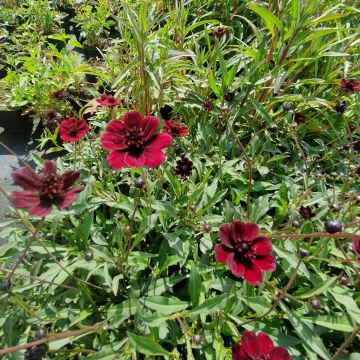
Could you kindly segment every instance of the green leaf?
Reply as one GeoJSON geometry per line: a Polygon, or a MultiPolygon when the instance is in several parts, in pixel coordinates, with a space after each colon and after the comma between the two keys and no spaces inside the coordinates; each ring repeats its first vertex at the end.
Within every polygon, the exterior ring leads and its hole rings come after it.
{"type": "Polygon", "coordinates": [[[329,289],[336,279],[336,276],[329,278],[320,284],[316,285],[316,287],[307,292],[297,296],[298,299],[305,299],[321,294],[327,290],[329,289]]]}
{"type": "Polygon", "coordinates": [[[195,309],[191,310],[191,314],[194,315],[207,314],[215,312],[223,309],[225,306],[229,298],[229,294],[222,294],[206,300],[201,304],[197,307],[195,309]]]}
{"type": "Polygon", "coordinates": [[[136,335],[129,332],[128,331],[127,335],[130,341],[137,351],[143,354],[148,355],[163,355],[168,356],[171,354],[170,353],[150,338],[136,335]]]}
{"type": "Polygon", "coordinates": [[[213,72],[211,71],[208,78],[209,85],[211,89],[215,94],[218,98],[221,98],[221,94],[220,90],[217,85],[215,80],[213,72]]]}
{"type": "Polygon", "coordinates": [[[260,16],[264,21],[266,26],[273,36],[274,36],[275,32],[275,25],[281,32],[282,28],[282,24],[280,20],[275,16],[267,10],[256,5],[252,3],[250,5],[249,3],[249,8],[260,16]]]}
{"type": "Polygon", "coordinates": [[[349,332],[351,333],[354,329],[354,325],[349,315],[325,315],[327,316],[307,317],[302,317],[300,318],[302,321],[325,327],[331,329],[343,332],[349,332]]]}
{"type": "Polygon", "coordinates": [[[299,318],[280,301],[280,306],[286,314],[293,327],[294,330],[301,340],[314,351],[322,358],[326,360],[330,360],[331,357],[321,340],[321,339],[308,325],[299,318]]]}
{"type": "Polygon", "coordinates": [[[197,269],[196,265],[192,262],[188,288],[192,303],[195,307],[198,303],[201,290],[201,279],[197,269]]]}
{"type": "Polygon", "coordinates": [[[168,315],[184,310],[189,306],[189,302],[182,301],[175,297],[155,296],[141,299],[140,298],[140,302],[145,306],[159,313],[164,315],[168,315]]]}

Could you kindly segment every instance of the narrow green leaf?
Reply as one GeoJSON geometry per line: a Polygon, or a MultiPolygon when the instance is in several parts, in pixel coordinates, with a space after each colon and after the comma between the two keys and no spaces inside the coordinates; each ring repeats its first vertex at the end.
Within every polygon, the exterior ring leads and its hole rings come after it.
{"type": "Polygon", "coordinates": [[[327,290],[329,289],[336,279],[336,276],[329,278],[314,288],[307,292],[297,296],[297,298],[301,299],[305,299],[321,294],[327,290]]]}
{"type": "Polygon", "coordinates": [[[136,335],[129,332],[128,331],[127,335],[130,341],[137,351],[143,354],[148,355],[161,355],[170,356],[169,352],[162,347],[157,343],[150,338],[136,335]]]}
{"type": "Polygon", "coordinates": [[[249,3],[249,8],[254,12],[258,14],[264,21],[266,26],[273,36],[274,36],[275,32],[275,26],[279,29],[280,33],[282,29],[282,24],[280,20],[277,17],[267,10],[256,5],[252,3],[250,5],[249,3]]]}
{"type": "Polygon", "coordinates": [[[175,297],[155,296],[151,297],[140,299],[140,301],[143,305],[159,313],[164,315],[168,315],[184,310],[189,306],[189,302],[182,301],[175,297]]]}
{"type": "Polygon", "coordinates": [[[192,303],[195,307],[197,305],[199,301],[199,297],[201,290],[201,279],[199,274],[197,268],[194,263],[192,263],[190,276],[188,288],[192,303]]]}
{"type": "Polygon", "coordinates": [[[221,294],[223,295],[216,296],[205,301],[197,307],[191,311],[191,314],[194,315],[204,314],[205,315],[223,309],[229,297],[228,294],[221,294]]]}

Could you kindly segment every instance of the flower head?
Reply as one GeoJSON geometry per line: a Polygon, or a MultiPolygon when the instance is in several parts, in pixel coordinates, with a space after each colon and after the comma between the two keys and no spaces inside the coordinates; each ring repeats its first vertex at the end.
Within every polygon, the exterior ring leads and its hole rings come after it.
{"type": "Polygon", "coordinates": [[[61,175],[57,174],[55,161],[45,160],[42,174],[37,174],[30,168],[23,168],[14,172],[12,175],[15,183],[23,188],[26,191],[14,191],[12,195],[14,206],[17,208],[30,208],[30,216],[39,216],[44,217],[50,213],[53,204],[61,208],[65,208],[71,204],[76,198],[78,194],[83,190],[82,186],[70,188],[76,181],[80,175],[79,171],[67,171],[61,175]]]}
{"type": "Polygon", "coordinates": [[[226,35],[229,31],[230,30],[226,28],[222,25],[219,26],[219,27],[213,30],[213,34],[217,37],[222,37],[226,36],[226,35]]]}
{"type": "Polygon", "coordinates": [[[187,158],[185,157],[183,157],[183,158],[177,161],[177,165],[175,169],[175,173],[179,178],[183,179],[191,175],[192,170],[193,166],[193,162],[187,158]]]}
{"type": "Polygon", "coordinates": [[[46,119],[43,120],[43,125],[46,126],[52,126],[57,124],[61,119],[61,115],[58,113],[51,110],[49,110],[45,112],[46,119]]]}
{"type": "Polygon", "coordinates": [[[360,177],[360,166],[357,166],[355,170],[355,174],[359,177],[360,177]]]}
{"type": "Polygon", "coordinates": [[[360,92],[360,82],[353,79],[345,80],[347,79],[342,79],[341,82],[341,87],[344,92],[360,92]]]}
{"type": "Polygon", "coordinates": [[[220,226],[219,235],[221,243],[215,246],[215,258],[218,262],[227,263],[231,272],[237,277],[243,277],[250,285],[257,286],[263,281],[263,271],[273,271],[275,268],[275,259],[270,254],[272,250],[272,245],[269,239],[263,236],[259,236],[259,228],[257,224],[253,223],[244,223],[238,220],[234,220],[230,225],[224,224],[220,226]]]}
{"type": "Polygon", "coordinates": [[[307,207],[301,206],[299,210],[299,213],[303,218],[308,219],[309,219],[315,216],[315,212],[314,214],[312,210],[308,205],[307,207]]]}
{"type": "Polygon", "coordinates": [[[163,132],[167,133],[172,136],[177,137],[181,137],[187,135],[189,131],[188,128],[188,126],[184,125],[182,125],[172,120],[167,120],[169,121],[165,121],[163,128],[162,127],[163,132]]]}
{"type": "Polygon", "coordinates": [[[107,158],[109,164],[113,169],[118,169],[124,166],[133,167],[146,166],[151,167],[155,167],[161,164],[164,160],[165,156],[162,150],[170,145],[172,140],[171,135],[163,133],[156,134],[159,124],[159,119],[154,116],[147,116],[143,118],[137,111],[129,111],[124,116],[123,122],[116,120],[111,121],[106,128],[104,134],[101,139],[102,147],[107,150],[111,151],[107,158]]]}
{"type": "Polygon", "coordinates": [[[235,360],[290,360],[292,359],[287,350],[283,347],[278,346],[274,346],[274,345],[270,337],[266,333],[260,332],[257,336],[254,332],[247,331],[242,335],[241,340],[241,345],[237,344],[232,346],[232,359],[235,360]]]}
{"type": "Polygon", "coordinates": [[[355,255],[356,259],[356,260],[360,265],[360,239],[358,238],[354,238],[356,239],[352,239],[352,249],[355,255]]]}
{"type": "Polygon", "coordinates": [[[211,111],[212,110],[214,106],[213,106],[212,102],[208,101],[204,101],[202,104],[202,108],[207,111],[211,111]]]}
{"type": "Polygon", "coordinates": [[[59,100],[63,98],[66,94],[66,90],[67,89],[63,88],[61,89],[60,89],[56,91],[49,93],[49,97],[55,100],[59,100]]]}
{"type": "Polygon", "coordinates": [[[63,141],[73,142],[77,142],[88,133],[90,129],[89,127],[84,119],[80,119],[73,117],[71,117],[67,119],[62,121],[59,127],[59,131],[60,137],[63,141]]]}
{"type": "Polygon", "coordinates": [[[300,113],[295,113],[294,116],[294,120],[297,124],[304,123],[305,121],[305,116],[300,113]]]}
{"type": "Polygon", "coordinates": [[[336,112],[340,113],[344,113],[346,110],[348,105],[346,101],[342,101],[341,103],[337,103],[335,106],[335,108],[336,112]]]}
{"type": "Polygon", "coordinates": [[[97,102],[102,105],[105,106],[111,107],[119,105],[121,101],[120,99],[116,99],[113,95],[108,95],[104,94],[100,96],[102,97],[96,99],[97,102]]]}

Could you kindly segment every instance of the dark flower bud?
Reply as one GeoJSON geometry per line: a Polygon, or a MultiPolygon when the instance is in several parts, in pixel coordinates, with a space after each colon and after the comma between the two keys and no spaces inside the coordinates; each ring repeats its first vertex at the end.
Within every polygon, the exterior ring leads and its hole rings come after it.
{"type": "Polygon", "coordinates": [[[145,182],[143,178],[141,177],[137,177],[135,180],[134,184],[136,188],[142,188],[145,184],[145,182]]]}
{"type": "Polygon", "coordinates": [[[356,124],[349,124],[349,129],[352,133],[353,132],[357,129],[355,125],[356,124]]]}
{"type": "Polygon", "coordinates": [[[8,290],[11,286],[11,285],[10,281],[6,280],[2,281],[0,283],[0,291],[4,291],[8,290]]]}
{"type": "Polygon", "coordinates": [[[191,204],[190,206],[190,210],[195,211],[196,209],[196,205],[195,204],[191,204]]]}
{"type": "Polygon", "coordinates": [[[207,111],[211,111],[212,110],[214,106],[213,106],[212,102],[208,101],[204,101],[202,104],[202,108],[207,111]]]}
{"type": "Polygon", "coordinates": [[[277,130],[278,129],[277,125],[273,124],[274,125],[270,125],[268,128],[268,131],[271,132],[275,133],[277,130]]]}
{"type": "Polygon", "coordinates": [[[212,228],[211,224],[209,223],[204,223],[203,228],[205,232],[210,232],[212,228]]]}
{"type": "Polygon", "coordinates": [[[193,338],[193,342],[197,345],[201,345],[203,341],[203,338],[201,334],[197,333],[195,334],[194,334],[193,338]]]}
{"type": "Polygon", "coordinates": [[[173,114],[173,110],[172,106],[168,105],[166,105],[160,108],[160,112],[162,119],[166,120],[170,120],[171,119],[173,114]]]}
{"type": "Polygon", "coordinates": [[[312,210],[308,205],[307,207],[301,206],[299,210],[299,214],[306,219],[309,219],[315,216],[315,212],[314,214],[312,210]]]}
{"type": "Polygon", "coordinates": [[[348,285],[349,281],[349,278],[345,276],[341,276],[339,280],[340,284],[345,286],[348,285]]]}
{"type": "Polygon", "coordinates": [[[305,249],[301,248],[299,250],[299,256],[302,258],[308,257],[309,255],[309,251],[305,249]]]}
{"type": "Polygon", "coordinates": [[[296,228],[298,228],[302,225],[301,224],[298,220],[294,220],[293,222],[292,220],[292,226],[296,228]]]}
{"type": "Polygon", "coordinates": [[[94,138],[94,134],[92,132],[88,132],[90,133],[87,133],[87,138],[89,139],[93,139],[94,138]]]}
{"type": "Polygon", "coordinates": [[[222,25],[221,24],[218,28],[213,30],[213,33],[215,36],[220,38],[221,37],[226,36],[226,34],[230,31],[222,25]]]}
{"type": "Polygon", "coordinates": [[[224,95],[224,99],[227,101],[231,101],[234,100],[235,96],[235,92],[228,92],[228,93],[224,95]]]}
{"type": "Polygon", "coordinates": [[[291,104],[288,102],[284,102],[282,105],[282,107],[283,111],[287,112],[288,111],[291,109],[291,104]]]}
{"type": "Polygon", "coordinates": [[[335,108],[336,112],[340,113],[344,113],[345,112],[348,105],[346,101],[342,101],[341,103],[337,103],[335,106],[335,108]]]}
{"type": "Polygon", "coordinates": [[[321,302],[320,304],[319,300],[315,299],[312,299],[310,302],[311,307],[315,310],[317,310],[321,309],[321,302]]]}
{"type": "Polygon", "coordinates": [[[38,328],[35,333],[35,339],[39,340],[45,337],[46,332],[44,328],[38,328]]]}
{"type": "Polygon", "coordinates": [[[41,360],[45,355],[47,351],[47,347],[45,344],[41,344],[43,345],[34,346],[27,349],[24,354],[24,360],[41,360]]]}
{"type": "Polygon", "coordinates": [[[88,250],[85,254],[84,257],[86,261],[90,261],[93,260],[93,255],[92,251],[88,250]]]}
{"type": "Polygon", "coordinates": [[[360,177],[360,166],[358,166],[355,171],[355,174],[360,177]]]}
{"type": "Polygon", "coordinates": [[[343,231],[342,230],[342,224],[337,220],[326,220],[324,226],[325,224],[325,228],[328,233],[332,234],[343,231]]]}
{"type": "Polygon", "coordinates": [[[338,204],[332,204],[331,206],[331,210],[335,212],[339,212],[341,210],[341,206],[338,204]]]}
{"type": "Polygon", "coordinates": [[[294,120],[297,124],[304,123],[305,123],[305,118],[306,120],[305,116],[300,113],[295,113],[294,116],[294,120]]]}

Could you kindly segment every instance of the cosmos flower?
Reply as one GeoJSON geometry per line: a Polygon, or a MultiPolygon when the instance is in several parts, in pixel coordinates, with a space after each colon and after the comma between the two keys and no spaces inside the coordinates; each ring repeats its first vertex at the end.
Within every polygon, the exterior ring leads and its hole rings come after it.
{"type": "Polygon", "coordinates": [[[283,347],[278,346],[274,346],[274,345],[270,337],[266,333],[260,332],[257,336],[254,332],[247,331],[242,335],[241,340],[241,344],[233,345],[232,350],[232,359],[235,360],[290,360],[292,359],[287,350],[283,347]]]}
{"type": "Polygon", "coordinates": [[[172,136],[177,137],[181,137],[187,135],[189,131],[188,126],[184,125],[182,125],[172,120],[167,120],[169,121],[165,121],[163,128],[162,127],[163,132],[167,133],[172,136]]]}
{"type": "Polygon", "coordinates": [[[80,171],[67,171],[61,175],[57,174],[55,161],[45,160],[42,173],[38,174],[34,172],[31,168],[23,168],[16,171],[12,174],[15,183],[23,188],[26,191],[15,191],[11,194],[15,208],[26,208],[30,209],[29,216],[39,216],[44,217],[50,213],[52,209],[52,205],[56,205],[60,208],[65,208],[71,204],[83,189],[82,185],[72,188],[70,187],[76,182],[80,175],[80,171]]]}
{"type": "Polygon", "coordinates": [[[154,116],[147,116],[143,118],[136,110],[125,113],[123,121],[114,120],[109,123],[101,140],[102,147],[110,152],[107,158],[109,165],[116,170],[125,166],[132,167],[146,166],[151,167],[155,167],[159,165],[164,161],[165,157],[162,149],[170,146],[172,139],[169,134],[162,133],[156,134],[159,126],[159,119],[154,116]]]}
{"type": "Polygon", "coordinates": [[[116,99],[113,95],[109,95],[103,94],[105,95],[101,95],[101,97],[96,99],[96,100],[100,105],[105,106],[111,107],[119,105],[121,101],[120,99],[116,99]]]}
{"type": "Polygon", "coordinates": [[[59,130],[60,138],[64,141],[73,142],[77,142],[88,133],[90,129],[85,120],[86,119],[80,119],[73,117],[71,117],[67,119],[62,121],[59,126],[59,130]]]}
{"type": "Polygon", "coordinates": [[[353,79],[345,80],[347,79],[342,79],[341,82],[341,87],[344,92],[360,92],[360,82],[353,79]]]}
{"type": "Polygon", "coordinates": [[[175,169],[175,173],[179,178],[183,179],[190,176],[192,171],[193,166],[193,162],[187,158],[185,157],[183,157],[183,158],[177,161],[177,165],[175,169]]]}
{"type": "Polygon", "coordinates": [[[212,110],[214,106],[213,106],[212,102],[208,101],[204,101],[202,104],[202,108],[207,111],[211,111],[212,110]]]}
{"type": "Polygon", "coordinates": [[[237,277],[242,277],[251,285],[256,286],[263,282],[263,271],[273,271],[275,268],[275,259],[270,254],[272,250],[272,245],[269,239],[263,236],[259,236],[259,228],[257,224],[253,223],[244,223],[238,220],[234,220],[230,225],[224,224],[220,226],[219,235],[221,243],[215,246],[215,258],[218,262],[225,263],[229,266],[230,271],[237,277]]]}
{"type": "Polygon", "coordinates": [[[63,88],[61,89],[60,89],[56,91],[49,93],[49,97],[55,100],[59,100],[63,98],[66,94],[66,90],[67,89],[63,88]]]}
{"type": "Polygon", "coordinates": [[[220,26],[212,31],[215,36],[220,38],[221,37],[227,36],[226,35],[229,31],[230,30],[226,28],[222,25],[220,25],[220,26]]]}
{"type": "Polygon", "coordinates": [[[355,255],[356,260],[360,265],[360,239],[358,238],[352,240],[352,249],[355,255]]]}
{"type": "Polygon", "coordinates": [[[299,213],[303,218],[308,219],[309,219],[315,216],[315,212],[314,214],[312,210],[308,205],[307,207],[301,206],[299,210],[299,213]]]}
{"type": "Polygon", "coordinates": [[[305,121],[305,116],[299,113],[295,113],[294,116],[294,120],[297,124],[304,123],[305,121]]]}

